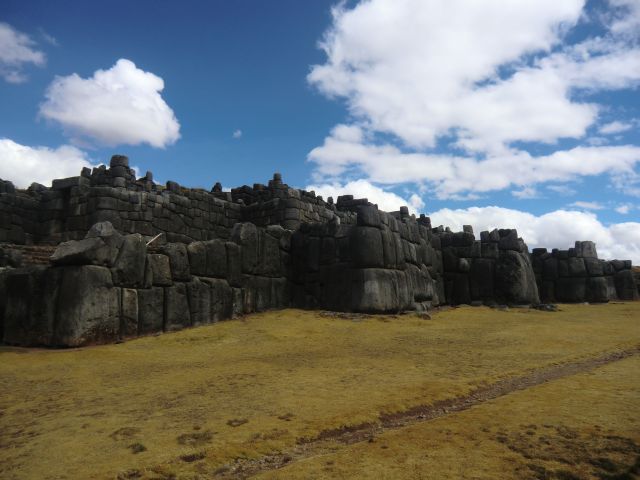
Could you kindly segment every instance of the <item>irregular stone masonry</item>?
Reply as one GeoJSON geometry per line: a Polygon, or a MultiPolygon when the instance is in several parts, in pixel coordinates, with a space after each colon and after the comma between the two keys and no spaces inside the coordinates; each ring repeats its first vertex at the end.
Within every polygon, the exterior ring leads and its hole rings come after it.
{"type": "Polygon", "coordinates": [[[151,172],[136,180],[126,157],[114,155],[108,168],[84,169],[80,176],[54,181],[51,189],[34,183],[26,190],[16,190],[10,182],[0,181],[0,242],[7,244],[0,251],[0,339],[9,344],[65,347],[101,343],[213,322],[256,311],[289,306],[363,312],[392,312],[427,309],[442,304],[533,304],[557,301],[602,301],[637,298],[638,290],[629,261],[600,261],[591,242],[579,242],[569,251],[534,249],[532,256],[515,230],[504,229],[481,233],[477,241],[470,226],[456,233],[442,227],[432,228],[429,217],[410,215],[406,206],[395,212],[383,212],[366,200],[347,195],[325,201],[313,193],[288,187],[277,173],[267,185],[244,186],[224,193],[219,183],[210,190],[187,189],[172,181],[163,186],[155,184],[151,172]]]}

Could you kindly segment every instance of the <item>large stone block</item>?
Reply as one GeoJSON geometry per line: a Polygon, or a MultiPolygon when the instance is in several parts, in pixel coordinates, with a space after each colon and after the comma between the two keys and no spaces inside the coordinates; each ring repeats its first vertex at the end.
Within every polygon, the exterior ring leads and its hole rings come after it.
{"type": "Polygon", "coordinates": [[[622,270],[615,273],[615,284],[618,298],[621,300],[638,300],[639,296],[638,291],[633,274],[632,270],[622,270]]]}
{"type": "Polygon", "coordinates": [[[117,340],[119,336],[120,320],[120,289],[113,285],[111,273],[108,268],[96,266],[71,266],[63,268],[56,315],[56,326],[52,343],[56,345],[74,347],[94,344],[111,343],[117,340]]]}
{"type": "Polygon", "coordinates": [[[164,289],[161,287],[153,287],[148,289],[140,289],[137,291],[138,295],[138,307],[139,311],[138,330],[139,335],[161,332],[163,330],[164,318],[164,289]]]}
{"type": "Polygon", "coordinates": [[[259,260],[259,237],[257,227],[251,223],[238,223],[234,225],[231,236],[231,239],[242,247],[241,251],[242,255],[242,269],[243,273],[254,274],[258,266],[259,260]]]}
{"type": "Polygon", "coordinates": [[[204,242],[206,253],[206,276],[216,278],[226,278],[228,273],[227,252],[225,244],[221,239],[215,239],[205,242],[204,242]]]}
{"type": "Polygon", "coordinates": [[[6,297],[0,300],[0,304],[4,302],[4,314],[3,341],[8,344],[27,346],[51,346],[55,322],[56,307],[61,275],[61,268],[27,267],[8,271],[3,275],[6,297]]]}
{"type": "Polygon", "coordinates": [[[381,227],[380,213],[377,207],[373,205],[361,205],[356,208],[357,216],[357,226],[367,226],[379,228],[381,227]]]}
{"type": "Polygon", "coordinates": [[[583,258],[573,257],[568,258],[568,264],[569,276],[574,277],[583,277],[587,276],[587,272],[584,260],[583,258]]]}
{"type": "Polygon", "coordinates": [[[173,280],[178,281],[189,281],[191,277],[191,274],[188,255],[186,246],[182,243],[168,243],[162,246],[161,251],[164,254],[169,258],[170,267],[173,280]]]}
{"type": "Polygon", "coordinates": [[[556,297],[558,301],[570,303],[579,303],[587,301],[587,281],[586,277],[575,277],[571,278],[559,278],[556,284],[556,297]]]}
{"type": "Polygon", "coordinates": [[[506,303],[519,304],[535,304],[539,303],[539,296],[534,273],[527,253],[521,253],[511,250],[502,250],[495,266],[496,278],[496,299],[506,303]]]}
{"type": "Polygon", "coordinates": [[[589,276],[595,277],[599,277],[605,275],[604,268],[604,264],[605,262],[592,257],[588,257],[584,259],[587,272],[589,276]]]}
{"type": "Polygon", "coordinates": [[[182,283],[175,283],[173,286],[165,287],[164,324],[164,331],[173,331],[182,329],[191,325],[191,320],[188,299],[186,284],[182,283]]]}
{"type": "Polygon", "coordinates": [[[211,317],[214,322],[231,318],[237,313],[233,308],[237,307],[239,314],[243,314],[243,304],[238,305],[235,303],[239,301],[242,303],[243,298],[242,289],[230,287],[227,281],[220,279],[206,279],[205,281],[210,284],[211,294],[211,317]],[[235,295],[240,294],[239,300],[235,295]]]}
{"type": "Polygon", "coordinates": [[[575,241],[575,251],[577,256],[579,257],[597,259],[598,257],[596,249],[595,243],[591,241],[575,241]]]}
{"type": "Polygon", "coordinates": [[[109,247],[111,256],[106,266],[112,266],[118,256],[119,250],[123,244],[124,238],[116,229],[112,223],[108,221],[104,221],[93,224],[84,238],[100,238],[109,247]]]}
{"type": "Polygon", "coordinates": [[[207,276],[207,251],[204,242],[197,241],[189,244],[187,248],[190,268],[190,272],[195,275],[202,276],[207,276]]]}
{"type": "Polygon", "coordinates": [[[399,290],[398,276],[396,272],[391,270],[372,268],[367,268],[354,271],[352,294],[352,310],[360,312],[395,312],[401,309],[399,290]]]}
{"type": "Polygon", "coordinates": [[[494,299],[494,261],[490,259],[478,258],[480,259],[474,259],[471,265],[471,269],[469,279],[469,285],[471,300],[490,300],[494,299]]]}
{"type": "Polygon", "coordinates": [[[211,323],[213,320],[211,309],[211,287],[209,283],[205,281],[201,281],[198,277],[194,277],[187,285],[188,299],[191,321],[194,326],[211,323]]]}
{"type": "Polygon", "coordinates": [[[559,277],[558,264],[558,259],[552,257],[546,258],[543,263],[543,278],[546,280],[554,280],[559,277]]]}
{"type": "Polygon", "coordinates": [[[111,265],[112,253],[111,248],[100,238],[94,237],[80,240],[72,240],[59,244],[50,259],[52,264],[61,266],[66,265],[111,265]]]}
{"type": "MultiPolygon", "coordinates": [[[[259,267],[257,273],[261,275],[272,277],[278,277],[284,275],[281,269],[280,256],[279,239],[268,234],[263,230],[259,231],[260,246],[259,267]]],[[[318,259],[319,261],[320,252],[318,252],[318,259]]]]}
{"type": "Polygon", "coordinates": [[[384,268],[391,269],[396,268],[397,263],[396,252],[396,248],[394,240],[393,232],[387,229],[381,231],[382,244],[383,250],[384,268]]]}
{"type": "Polygon", "coordinates": [[[601,276],[599,277],[592,277],[587,279],[587,301],[595,303],[604,303],[609,301],[608,287],[606,278],[601,276]]]}
{"type": "Polygon", "coordinates": [[[510,230],[500,230],[500,239],[498,245],[500,250],[510,250],[519,252],[521,248],[521,245],[518,238],[517,232],[514,228],[510,230]]]}
{"type": "Polygon", "coordinates": [[[165,255],[161,254],[148,254],[147,259],[151,267],[152,275],[152,284],[155,286],[169,286],[173,284],[171,273],[169,258],[165,255]]]}
{"type": "Polygon", "coordinates": [[[117,258],[112,269],[113,280],[116,285],[128,287],[139,287],[143,285],[147,250],[145,241],[139,233],[125,236],[117,258]]]}
{"type": "Polygon", "coordinates": [[[350,240],[351,252],[354,263],[357,267],[365,268],[368,267],[384,267],[384,254],[381,233],[379,229],[372,227],[358,227],[353,229],[350,240]]]}
{"type": "Polygon", "coordinates": [[[227,276],[229,284],[234,287],[238,287],[241,286],[242,276],[242,260],[241,247],[233,242],[227,242],[225,243],[227,259],[227,276]]]}
{"type": "Polygon", "coordinates": [[[121,338],[125,338],[136,337],[138,334],[138,300],[137,289],[121,288],[121,312],[120,335],[121,338]]]}

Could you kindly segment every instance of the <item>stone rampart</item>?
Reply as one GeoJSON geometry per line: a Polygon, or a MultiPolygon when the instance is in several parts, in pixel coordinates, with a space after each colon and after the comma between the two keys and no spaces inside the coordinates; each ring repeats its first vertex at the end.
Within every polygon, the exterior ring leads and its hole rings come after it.
{"type": "Polygon", "coordinates": [[[113,156],[109,168],[84,169],[80,176],[54,181],[51,189],[35,183],[25,190],[15,189],[11,183],[0,180],[0,244],[0,340],[13,345],[74,346],[112,342],[127,338],[210,323],[247,313],[291,306],[357,312],[396,312],[427,309],[441,305],[524,305],[545,302],[604,302],[614,299],[638,299],[638,285],[629,261],[599,261],[593,242],[580,241],[569,251],[534,249],[531,255],[515,229],[504,229],[482,232],[477,240],[470,225],[457,233],[443,227],[432,228],[429,217],[410,215],[406,206],[395,212],[383,212],[370,202],[347,195],[325,200],[311,192],[290,188],[277,173],[267,185],[243,186],[224,193],[219,183],[210,190],[184,188],[171,180],[163,186],[154,183],[151,172],[137,180],[125,156],[113,156]]]}

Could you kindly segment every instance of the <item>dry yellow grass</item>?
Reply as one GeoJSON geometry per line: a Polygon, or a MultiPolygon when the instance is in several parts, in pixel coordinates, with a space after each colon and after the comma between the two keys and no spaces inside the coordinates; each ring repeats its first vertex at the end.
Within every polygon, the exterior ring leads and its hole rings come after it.
{"type": "Polygon", "coordinates": [[[638,345],[640,341],[640,303],[562,306],[562,312],[552,313],[525,310],[497,311],[484,308],[461,308],[439,313],[430,321],[411,315],[350,320],[294,310],[271,312],[167,335],[139,339],[122,344],[67,351],[0,349],[0,478],[114,478],[121,472],[138,470],[145,478],[208,478],[219,466],[238,458],[251,458],[290,447],[299,437],[312,437],[325,429],[375,420],[381,412],[390,412],[461,395],[482,384],[544,366],[638,345]]]}
{"type": "Polygon", "coordinates": [[[381,434],[370,441],[339,448],[333,452],[300,461],[278,470],[259,475],[259,479],[396,479],[400,480],[441,479],[554,479],[567,480],[588,479],[631,480],[640,476],[640,359],[636,357],[617,362],[595,370],[514,393],[460,413],[381,434]]]}

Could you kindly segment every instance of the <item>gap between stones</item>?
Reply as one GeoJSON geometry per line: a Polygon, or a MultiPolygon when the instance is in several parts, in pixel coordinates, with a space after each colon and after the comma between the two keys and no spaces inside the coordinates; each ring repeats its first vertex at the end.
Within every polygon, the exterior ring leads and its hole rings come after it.
{"type": "Polygon", "coordinates": [[[285,452],[267,455],[257,459],[239,459],[214,471],[214,478],[237,478],[244,479],[264,472],[281,468],[291,463],[322,454],[336,451],[335,443],[346,445],[367,441],[372,441],[375,436],[385,432],[432,420],[466,410],[472,407],[517,391],[524,390],[545,383],[593,370],[608,364],[636,355],[640,353],[640,345],[625,350],[611,352],[595,357],[546,367],[534,370],[524,375],[505,379],[480,387],[463,396],[444,400],[428,405],[421,405],[399,412],[388,414],[381,414],[377,422],[366,423],[321,431],[316,437],[298,439],[296,446],[285,452]]]}

